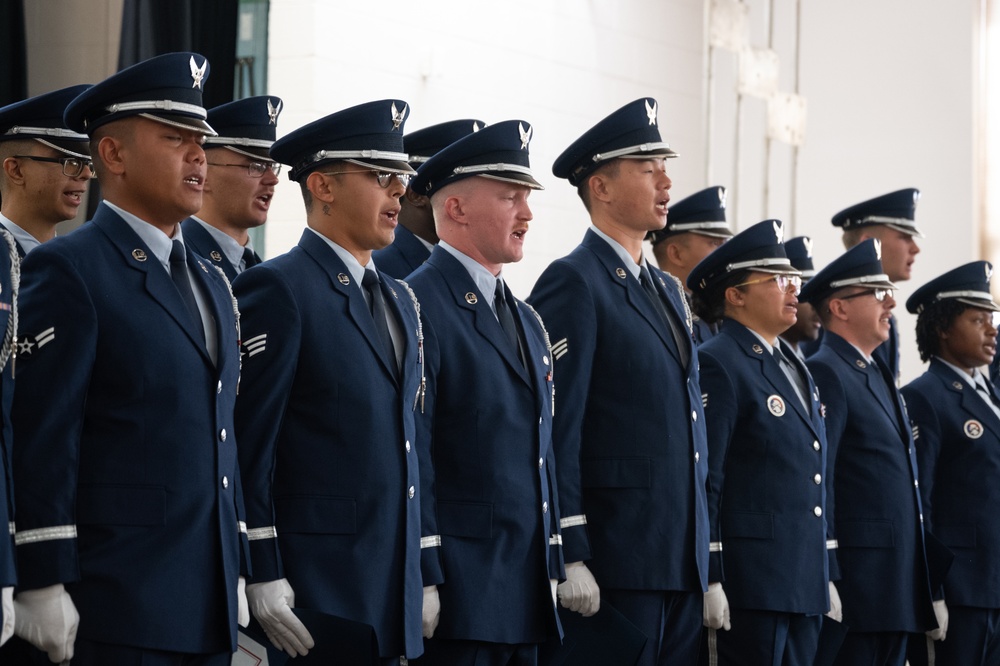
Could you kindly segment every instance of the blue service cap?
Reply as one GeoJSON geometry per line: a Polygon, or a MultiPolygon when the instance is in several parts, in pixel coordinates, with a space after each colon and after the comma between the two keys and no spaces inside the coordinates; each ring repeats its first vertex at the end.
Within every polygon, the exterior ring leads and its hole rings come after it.
{"type": "Polygon", "coordinates": [[[207,58],[197,53],[185,52],[160,55],[133,65],[92,86],[73,100],[66,109],[64,117],[67,127],[80,132],[92,133],[95,129],[107,123],[129,117],[139,116],[162,123],[208,135],[215,135],[214,129],[206,122],[207,113],[202,104],[202,91],[210,70],[207,58]]]}
{"type": "Polygon", "coordinates": [[[881,288],[896,289],[896,285],[892,283],[884,272],[881,262],[881,242],[877,239],[869,238],[850,249],[818,272],[803,287],[799,297],[799,301],[806,301],[814,305],[841,289],[852,286],[873,289],[881,288]]]}
{"type": "Polygon", "coordinates": [[[662,229],[650,232],[647,237],[654,245],[671,236],[687,232],[718,238],[729,238],[734,235],[726,222],[726,189],[721,186],[713,186],[700,191],[681,200],[669,207],[666,226],[662,229]]]}
{"type": "Polygon", "coordinates": [[[642,98],[625,105],[599,122],[568,147],[554,162],[552,172],[556,177],[568,179],[575,187],[600,166],[609,160],[617,158],[647,159],[654,157],[677,157],[676,153],[661,138],[657,122],[657,101],[652,98],[642,98]]]}
{"type": "Polygon", "coordinates": [[[707,256],[693,268],[687,279],[687,286],[691,291],[704,290],[723,280],[732,273],[740,271],[750,271],[777,274],[799,275],[786,256],[783,240],[783,222],[773,219],[760,222],[737,234],[724,244],[707,256]]]}
{"type": "Polygon", "coordinates": [[[992,264],[986,261],[974,261],[949,271],[918,288],[906,301],[907,312],[918,315],[926,307],[938,301],[952,299],[973,307],[994,311],[1000,311],[1000,306],[993,299],[989,288],[993,270],[992,264]]]}
{"type": "Polygon", "coordinates": [[[832,219],[832,224],[845,230],[872,225],[884,225],[910,235],[922,237],[914,222],[916,205],[921,194],[917,188],[907,188],[876,197],[849,207],[836,214],[832,219]]]}
{"type": "Polygon", "coordinates": [[[33,139],[69,156],[84,158],[89,158],[89,137],[68,128],[63,119],[64,112],[68,104],[80,94],[89,88],[89,85],[76,85],[40,95],[0,108],[0,141],[33,139]]]}
{"type": "Polygon", "coordinates": [[[387,172],[405,174],[416,173],[409,165],[403,142],[404,124],[409,111],[407,102],[396,99],[386,99],[360,104],[331,114],[297,129],[276,141],[270,151],[271,158],[290,167],[289,178],[296,182],[320,166],[333,162],[344,161],[387,172]]]}
{"type": "Polygon", "coordinates": [[[458,140],[485,127],[487,123],[476,119],[460,119],[437,124],[408,133],[404,135],[404,146],[409,157],[409,163],[413,168],[417,168],[438,152],[458,140]]]}
{"type": "Polygon", "coordinates": [[[444,186],[469,177],[480,176],[525,186],[534,189],[544,189],[531,174],[529,159],[529,143],[534,129],[528,122],[521,120],[507,120],[489,126],[456,141],[434,155],[419,167],[416,178],[411,182],[411,188],[414,192],[429,197],[444,186]]]}
{"type": "Polygon", "coordinates": [[[258,159],[270,159],[269,151],[275,140],[277,120],[283,106],[282,99],[272,96],[256,96],[235,101],[209,109],[207,113],[208,122],[219,136],[206,137],[205,148],[225,147],[236,152],[258,159]]]}
{"type": "Polygon", "coordinates": [[[784,243],[786,255],[794,268],[798,270],[804,282],[815,276],[816,272],[812,258],[813,240],[808,236],[799,236],[789,239],[784,243]]]}

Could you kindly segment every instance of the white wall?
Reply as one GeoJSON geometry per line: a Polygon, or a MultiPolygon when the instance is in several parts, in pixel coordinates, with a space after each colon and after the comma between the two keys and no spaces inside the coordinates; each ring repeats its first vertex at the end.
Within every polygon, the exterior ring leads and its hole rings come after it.
{"type": "MultiPolygon", "coordinates": [[[[734,56],[717,55],[711,182],[706,182],[704,91],[704,3],[699,0],[517,0],[491,3],[453,0],[414,2],[349,3],[317,0],[271,0],[269,92],[286,100],[278,134],[350,105],[387,97],[403,98],[412,105],[406,131],[457,117],[479,117],[489,122],[518,117],[533,123],[532,165],[547,190],[531,195],[535,218],[527,239],[525,260],[505,270],[515,292],[524,296],[549,261],[568,252],[583,234],[588,222],[571,186],[551,176],[551,162],[575,138],[609,112],[640,96],[659,99],[661,133],[682,156],[670,163],[674,201],[708,185],[733,183],[734,56]]],[[[921,372],[913,337],[913,318],[903,313],[905,296],[917,286],[955,265],[978,258],[973,132],[977,1],[843,0],[836,2],[802,2],[801,92],[808,100],[807,140],[801,150],[796,210],[790,210],[791,149],[774,146],[770,204],[763,204],[764,103],[747,99],[742,129],[740,187],[730,219],[740,229],[765,217],[779,217],[816,239],[817,261],[821,265],[843,252],[839,236],[828,220],[847,205],[902,187],[919,187],[923,193],[916,218],[926,233],[912,283],[903,285],[898,311],[903,335],[904,381],[921,372]]],[[[283,179],[267,229],[267,251],[272,257],[295,244],[305,221],[298,187],[283,179]]],[[[793,88],[794,1],[775,0],[775,47],[782,59],[781,88],[793,88]]],[[[767,1],[749,0],[752,45],[765,46],[767,1]]]]}

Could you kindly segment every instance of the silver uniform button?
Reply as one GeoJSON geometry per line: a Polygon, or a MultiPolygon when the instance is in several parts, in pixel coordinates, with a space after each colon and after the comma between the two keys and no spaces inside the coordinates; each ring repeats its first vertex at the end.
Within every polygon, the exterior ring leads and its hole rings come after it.
{"type": "Polygon", "coordinates": [[[547,501],[543,501],[542,509],[543,513],[547,513],[548,509],[548,503],[547,501]]]}
{"type": "Polygon", "coordinates": [[[408,454],[411,450],[411,445],[409,441],[410,440],[406,440],[405,445],[405,450],[408,454]]]}
{"type": "Polygon", "coordinates": [[[219,436],[221,441],[225,442],[227,438],[227,434],[225,429],[221,429],[219,436]]]}
{"type": "Polygon", "coordinates": [[[694,459],[697,464],[700,460],[700,452],[695,452],[694,459]]]}
{"type": "Polygon", "coordinates": [[[409,499],[413,499],[415,495],[415,488],[414,486],[410,486],[407,493],[409,499]]]}
{"type": "Polygon", "coordinates": [[[813,480],[816,485],[818,485],[821,483],[822,479],[821,475],[817,473],[817,474],[814,475],[813,480]]]}
{"type": "Polygon", "coordinates": [[[817,506],[814,509],[814,515],[818,517],[822,516],[823,511],[821,507],[817,506]]]}
{"type": "Polygon", "coordinates": [[[222,392],[223,386],[223,385],[220,379],[217,385],[217,394],[219,394],[222,392]]]}
{"type": "Polygon", "coordinates": [[[814,441],[813,446],[814,450],[819,451],[821,447],[820,448],[820,444],[817,439],[817,441],[814,441]]]}
{"type": "Polygon", "coordinates": [[[228,478],[227,476],[223,476],[222,481],[222,486],[224,489],[228,488],[229,484],[228,478]]]}
{"type": "Polygon", "coordinates": [[[696,422],[697,420],[697,415],[696,411],[692,411],[691,416],[692,416],[692,420],[696,422]]]}
{"type": "Polygon", "coordinates": [[[540,469],[543,467],[544,463],[544,459],[540,457],[538,460],[538,468],[540,469]]]}
{"type": "Polygon", "coordinates": [[[914,486],[918,488],[919,488],[919,481],[917,480],[914,481],[914,486]]]}
{"type": "Polygon", "coordinates": [[[543,421],[543,419],[541,416],[539,419],[539,425],[542,425],[543,421]]]}

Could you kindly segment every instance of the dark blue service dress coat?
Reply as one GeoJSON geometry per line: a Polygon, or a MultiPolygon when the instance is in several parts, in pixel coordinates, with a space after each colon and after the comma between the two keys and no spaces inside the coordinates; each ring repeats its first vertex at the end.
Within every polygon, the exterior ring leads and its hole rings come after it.
{"type": "Polygon", "coordinates": [[[401,225],[398,225],[395,230],[394,242],[384,249],[373,252],[373,260],[380,271],[398,279],[404,279],[411,273],[422,265],[429,257],[431,253],[416,235],[401,225]]]}
{"type": "MultiPolygon", "coordinates": [[[[181,225],[185,241],[195,253],[208,260],[222,270],[230,281],[234,281],[239,273],[236,266],[231,263],[218,243],[212,236],[198,221],[188,218],[181,225]]],[[[258,264],[261,258],[255,254],[258,264]]]]}
{"type": "Polygon", "coordinates": [[[945,600],[950,605],[1000,609],[1000,457],[1000,419],[969,385],[959,379],[954,370],[937,359],[933,359],[926,373],[902,389],[914,430],[914,439],[919,467],[920,490],[924,505],[925,528],[946,545],[956,555],[945,580],[945,600]]]}
{"type": "Polygon", "coordinates": [[[433,461],[433,478],[445,581],[440,588],[441,620],[434,637],[510,644],[537,643],[561,634],[548,579],[565,579],[561,549],[555,455],[552,444],[553,394],[553,367],[546,332],[530,308],[518,300],[512,313],[523,336],[526,368],[467,269],[445,249],[437,246],[426,263],[407,280],[419,299],[425,320],[428,386],[419,435],[430,438],[433,461]]]}
{"type": "Polygon", "coordinates": [[[808,384],[807,409],[772,354],[749,329],[734,320],[725,320],[718,335],[698,348],[709,446],[708,504],[713,546],[710,556],[710,582],[720,581],[733,608],[817,615],[829,611],[826,506],[827,443],[818,392],[807,371],[787,344],[781,343],[785,357],[798,366],[808,384]]]}
{"type": "Polygon", "coordinates": [[[436,583],[431,563],[427,582],[421,576],[421,493],[415,420],[422,377],[418,315],[407,287],[382,275],[382,293],[406,340],[398,380],[385,349],[381,346],[364,294],[334,250],[308,228],[292,251],[241,273],[233,285],[241,308],[244,358],[237,417],[255,583],[286,577],[296,594],[296,605],[373,625],[382,657],[422,655],[422,585],[436,583]]]}
{"type": "Polygon", "coordinates": [[[807,360],[825,409],[828,444],[827,518],[833,525],[839,546],[837,553],[840,577],[836,585],[843,604],[844,622],[854,632],[922,632],[936,627],[932,606],[915,451],[905,406],[888,370],[868,363],[856,349],[839,335],[826,330],[820,350],[807,360]],[[878,381],[887,387],[884,393],[878,381]]]}
{"type": "MultiPolygon", "coordinates": [[[[585,561],[601,587],[632,590],[703,591],[707,586],[709,533],[706,493],[707,445],[696,358],[692,342],[685,336],[690,363],[682,367],[670,333],[641,286],[608,243],[594,232],[588,230],[582,243],[568,256],[552,263],[538,280],[528,301],[538,309],[550,333],[558,374],[554,442],[557,458],[565,562],[585,561]]],[[[682,326],[688,320],[680,286],[673,278],[650,265],[655,286],[682,326]]]]}
{"type": "MultiPolygon", "coordinates": [[[[14,531],[13,441],[13,430],[10,418],[14,392],[13,366],[16,353],[16,316],[17,288],[20,272],[20,253],[12,236],[3,230],[0,234],[4,242],[0,242],[0,406],[0,588],[13,586],[16,582],[14,531]]],[[[0,625],[3,621],[3,613],[0,609],[0,625]]]]}
{"type": "Polygon", "coordinates": [[[190,315],[167,271],[121,217],[102,203],[90,224],[36,248],[24,261],[19,296],[21,341],[15,369],[18,388],[14,403],[17,544],[20,586],[31,589],[63,582],[80,613],[79,636],[92,641],[168,651],[200,653],[233,651],[236,645],[237,577],[249,573],[233,414],[240,369],[235,303],[223,275],[188,249],[187,263],[216,323],[219,356],[214,364],[206,349],[202,327],[190,315]]]}

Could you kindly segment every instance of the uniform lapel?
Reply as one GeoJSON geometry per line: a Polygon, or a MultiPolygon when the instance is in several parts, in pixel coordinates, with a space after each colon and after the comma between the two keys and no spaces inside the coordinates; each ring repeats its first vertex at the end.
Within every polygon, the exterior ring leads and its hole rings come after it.
{"type": "Polygon", "coordinates": [[[92,223],[101,229],[122,255],[125,262],[129,267],[144,274],[146,291],[167,313],[180,327],[210,365],[211,362],[205,343],[204,329],[200,321],[196,321],[191,317],[183,300],[168,273],[145,244],[119,215],[106,206],[99,206],[92,223]]]}
{"type": "Polygon", "coordinates": [[[237,272],[235,268],[229,261],[216,241],[196,220],[189,218],[182,225],[182,232],[185,238],[185,245],[190,240],[190,245],[195,253],[212,262],[212,264],[222,269],[227,278],[231,282],[237,278],[237,272]]]}
{"type": "Polygon", "coordinates": [[[991,430],[1000,439],[1000,419],[977,393],[977,390],[957,377],[953,369],[936,359],[932,359],[929,370],[938,377],[951,393],[955,394],[963,412],[979,421],[985,427],[991,430]]]}
{"type": "Polygon", "coordinates": [[[880,406],[900,433],[904,434],[900,428],[907,428],[907,420],[902,420],[893,402],[892,390],[889,385],[885,385],[885,380],[878,367],[873,365],[863,358],[853,346],[841,337],[827,331],[824,335],[823,343],[833,348],[840,357],[851,367],[853,371],[861,374],[864,385],[873,398],[880,406]],[[882,386],[876,386],[874,382],[881,382],[882,386]]]}
{"type": "Polygon", "coordinates": [[[202,293],[206,295],[206,303],[214,320],[217,334],[217,365],[220,373],[224,370],[224,366],[229,354],[224,350],[238,348],[239,335],[235,327],[228,326],[229,317],[226,313],[231,310],[235,321],[235,306],[230,287],[223,291],[218,283],[213,280],[210,271],[216,271],[215,267],[206,264],[205,260],[193,252],[192,248],[187,248],[187,259],[188,265],[196,269],[190,272],[195,275],[195,281],[200,285],[202,293]]]}

